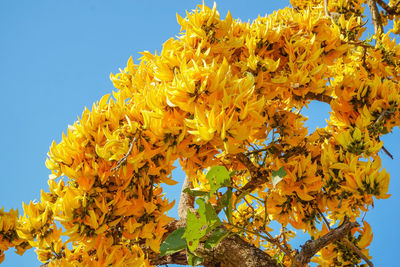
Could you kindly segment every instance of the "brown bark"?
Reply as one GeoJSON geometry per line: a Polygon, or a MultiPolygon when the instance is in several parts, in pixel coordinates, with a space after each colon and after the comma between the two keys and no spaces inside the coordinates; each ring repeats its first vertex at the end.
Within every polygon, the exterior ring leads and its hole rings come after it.
{"type": "Polygon", "coordinates": [[[161,257],[158,255],[150,255],[150,260],[151,264],[156,265],[176,264],[179,265],[188,265],[186,251],[185,250],[169,255],[161,257]]]}
{"type": "Polygon", "coordinates": [[[262,184],[264,184],[268,179],[268,173],[265,171],[260,169],[260,167],[256,166],[244,153],[240,153],[236,155],[236,159],[247,168],[250,173],[251,178],[250,181],[241,188],[241,191],[244,191],[251,192],[262,184]]]}
{"type": "Polygon", "coordinates": [[[275,267],[279,266],[274,259],[273,259],[267,254],[258,248],[248,243],[236,235],[227,237],[220,242],[214,249],[210,250],[200,248],[195,252],[204,258],[204,265],[211,267],[211,266],[230,267],[244,266],[251,267],[275,267]]]}
{"type": "Polygon", "coordinates": [[[187,212],[188,208],[191,212],[194,212],[194,197],[191,196],[183,191],[187,188],[192,188],[192,184],[188,176],[186,176],[184,181],[183,184],[180,197],[178,208],[178,215],[181,221],[182,221],[186,222],[187,212]]]}
{"type": "Polygon", "coordinates": [[[360,225],[356,222],[352,222],[345,220],[340,226],[330,231],[325,235],[317,239],[313,240],[309,240],[301,247],[301,251],[297,254],[295,258],[299,263],[304,265],[310,262],[311,258],[320,250],[327,245],[343,238],[353,228],[360,225]]]}
{"type": "MultiPolygon", "coordinates": [[[[201,243],[194,253],[204,259],[204,267],[234,267],[238,266],[255,267],[275,267],[279,266],[274,259],[266,253],[253,245],[250,244],[237,235],[229,236],[222,240],[217,246],[212,249],[208,249],[204,248],[204,244],[201,243]]],[[[186,256],[186,251],[184,250],[169,256],[159,257],[157,254],[150,257],[151,263],[160,265],[165,264],[176,264],[187,265],[186,256]]],[[[179,228],[185,226],[183,222],[177,220],[170,223],[167,227],[168,233],[170,233],[179,228]]]]}
{"type": "Polygon", "coordinates": [[[375,0],[367,0],[367,4],[368,4],[370,10],[375,33],[378,34],[383,33],[383,27],[380,14],[375,0]]]}

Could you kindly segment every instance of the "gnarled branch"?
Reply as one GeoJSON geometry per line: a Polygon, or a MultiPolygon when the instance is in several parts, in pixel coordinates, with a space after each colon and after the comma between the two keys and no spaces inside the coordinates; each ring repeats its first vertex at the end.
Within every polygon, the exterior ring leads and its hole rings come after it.
{"type": "Polygon", "coordinates": [[[329,244],[341,239],[353,228],[360,225],[356,222],[351,222],[346,218],[343,223],[338,227],[330,231],[325,235],[317,239],[313,240],[309,240],[301,247],[301,251],[294,258],[300,263],[304,265],[310,262],[311,258],[321,249],[329,244]]]}

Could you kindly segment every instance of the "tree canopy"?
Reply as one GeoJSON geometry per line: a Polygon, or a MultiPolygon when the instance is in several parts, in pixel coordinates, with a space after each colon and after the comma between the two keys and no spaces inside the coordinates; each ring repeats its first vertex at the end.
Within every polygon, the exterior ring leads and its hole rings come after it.
{"type": "Polygon", "coordinates": [[[50,266],[148,266],[168,264],[219,266],[303,266],[311,262],[324,266],[355,266],[364,263],[373,266],[368,248],[372,240],[372,228],[363,218],[372,207],[375,199],[388,199],[389,175],[381,164],[381,156],[393,157],[379,139],[400,124],[400,78],[399,74],[400,46],[395,42],[400,30],[400,2],[376,0],[291,0],[292,6],[246,23],[234,18],[228,13],[223,19],[215,7],[199,6],[184,17],[176,15],[181,28],[180,36],[166,41],[160,54],[144,51],[138,65],[130,58],[125,68],[110,78],[117,90],[94,103],[91,110],[85,109],[79,120],[70,126],[60,142],[51,144],[46,165],[51,172],[48,191],[42,191],[40,200],[23,205],[24,212],[0,210],[0,262],[4,259],[6,250],[13,247],[21,255],[28,249],[35,248],[40,261],[50,266]],[[176,159],[186,174],[179,204],[179,219],[170,218],[167,213],[176,203],[169,201],[163,193],[163,186],[177,183],[171,175],[176,159]],[[314,100],[330,105],[330,117],[326,127],[310,131],[304,124],[307,119],[300,111],[314,100]],[[293,248],[290,241],[297,237],[291,227],[306,232],[311,238],[302,247],[293,248]],[[367,11],[375,32],[366,37],[367,11]]]}

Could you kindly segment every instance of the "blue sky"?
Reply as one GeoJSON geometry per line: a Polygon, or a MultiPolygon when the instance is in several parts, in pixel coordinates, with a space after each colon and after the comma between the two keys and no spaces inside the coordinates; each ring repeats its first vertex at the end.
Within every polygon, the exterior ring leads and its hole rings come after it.
{"type": "MultiPolygon", "coordinates": [[[[162,43],[179,32],[175,14],[185,15],[185,10],[190,10],[202,2],[189,0],[173,1],[74,0],[64,1],[15,1],[0,1],[0,87],[2,98],[0,109],[2,120],[0,131],[0,144],[2,151],[0,155],[0,207],[4,206],[6,210],[17,207],[22,212],[22,201],[26,202],[40,198],[40,189],[47,189],[47,178],[49,173],[44,164],[49,146],[53,140],[59,141],[64,130],[80,116],[85,106],[91,107],[92,103],[114,90],[108,74],[118,72],[118,68],[123,68],[131,55],[135,60],[140,57],[139,52],[146,50],[153,52],[161,49],[162,43]]],[[[376,202],[375,209],[366,216],[374,231],[374,240],[371,246],[371,252],[376,266],[397,266],[397,241],[400,237],[398,226],[400,198],[400,173],[399,169],[400,145],[398,141],[400,133],[398,129],[393,133],[384,138],[385,146],[395,155],[395,160],[390,160],[386,155],[382,155],[383,164],[392,176],[390,188],[391,199],[376,202]]],[[[223,17],[229,9],[234,17],[246,21],[288,5],[288,1],[225,1],[217,1],[218,9],[223,17]]],[[[32,249],[22,257],[17,255],[10,249],[2,266],[39,266],[36,255],[32,249]]],[[[323,126],[328,115],[326,105],[311,105],[307,112],[313,122],[309,124],[312,129],[317,125],[323,126]]],[[[167,193],[171,199],[179,197],[180,185],[167,188],[167,193]]],[[[180,171],[174,173],[176,180],[180,181],[184,178],[180,171]]],[[[205,1],[211,7],[213,1],[205,1]]]]}

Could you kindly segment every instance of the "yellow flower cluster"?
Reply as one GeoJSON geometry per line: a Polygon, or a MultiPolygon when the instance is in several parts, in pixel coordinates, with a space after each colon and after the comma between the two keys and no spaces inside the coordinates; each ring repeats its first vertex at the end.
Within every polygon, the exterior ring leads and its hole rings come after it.
{"type": "Polygon", "coordinates": [[[9,212],[5,212],[3,207],[0,210],[0,263],[4,261],[5,256],[4,251],[8,250],[11,247],[15,247],[17,254],[22,255],[25,251],[31,247],[29,243],[25,239],[20,237],[17,232],[18,222],[18,210],[11,209],[9,212]]]}
{"type": "MultiPolygon", "coordinates": [[[[346,216],[354,220],[373,203],[373,198],[387,198],[389,175],[382,169],[378,152],[382,147],[379,137],[400,124],[398,62],[400,51],[396,43],[387,34],[376,38],[377,46],[359,43],[363,29],[361,18],[363,1],[330,1],[329,11],[342,14],[336,22],[325,16],[321,1],[291,1],[296,8],[286,8],[247,23],[232,19],[230,12],[223,20],[216,9],[202,5],[184,18],[177,16],[182,32],[178,38],[166,41],[160,54],[143,53],[138,65],[130,58],[125,69],[110,77],[118,91],[94,104],[92,110],[85,109],[79,121],[68,128],[60,143],[51,145],[46,165],[52,172],[49,181],[50,193],[42,192],[41,202],[24,205],[24,215],[17,221],[17,212],[0,213],[0,252],[14,246],[21,252],[30,246],[36,247],[40,260],[54,265],[107,266],[150,266],[149,257],[158,251],[168,223],[172,220],[166,213],[174,205],[163,196],[161,184],[176,184],[171,178],[174,162],[179,158],[183,168],[197,187],[207,190],[208,186],[201,174],[205,168],[222,163],[230,169],[240,171],[231,179],[234,186],[240,187],[251,181],[251,174],[236,155],[243,152],[260,172],[269,174],[262,183],[251,189],[259,200],[251,203],[249,195],[234,211],[234,222],[239,225],[251,225],[256,230],[269,231],[268,222],[274,219],[284,227],[289,224],[316,237],[326,233],[327,229],[318,230],[317,225],[323,212],[332,222],[341,221],[346,216]],[[300,111],[313,99],[329,103],[332,109],[328,126],[309,134],[300,111]],[[285,168],[287,175],[276,184],[272,181],[270,172],[285,168]],[[63,243],[59,235],[66,235],[69,239],[63,243]],[[55,222],[61,222],[62,228],[58,227],[55,222]]],[[[342,250],[329,247],[317,258],[320,264],[328,266],[337,260],[342,250]]],[[[366,249],[372,232],[367,224],[359,241],[351,239],[362,249],[366,249]]],[[[264,246],[269,254],[276,250],[270,246],[264,246]]],[[[259,239],[248,237],[250,241],[260,245],[259,239]]]]}
{"type": "MultiPolygon", "coordinates": [[[[347,19],[350,14],[355,14],[359,16],[364,13],[364,6],[367,1],[365,0],[327,0],[328,7],[326,7],[328,12],[331,13],[335,12],[340,15],[344,15],[347,19]]],[[[325,0],[290,0],[291,5],[299,9],[306,9],[313,8],[324,5],[325,0]]]]}

